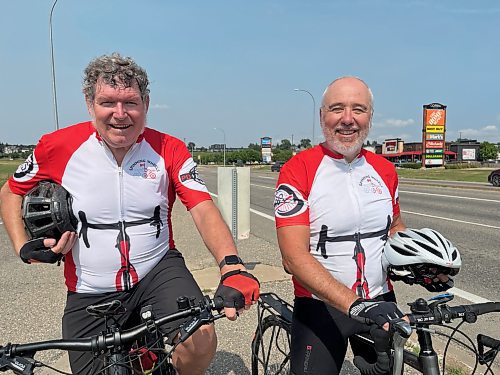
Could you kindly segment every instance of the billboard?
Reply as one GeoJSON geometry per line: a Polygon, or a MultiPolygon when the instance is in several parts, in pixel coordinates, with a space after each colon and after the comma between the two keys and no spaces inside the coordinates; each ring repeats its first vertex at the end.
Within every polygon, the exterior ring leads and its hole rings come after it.
{"type": "Polygon", "coordinates": [[[445,127],[440,125],[436,126],[426,125],[425,130],[425,132],[430,133],[444,133],[445,129],[443,128],[445,127]]]}
{"type": "Polygon", "coordinates": [[[426,140],[444,140],[444,134],[442,133],[427,133],[426,136],[426,140]]]}
{"type": "Polygon", "coordinates": [[[390,141],[386,141],[385,143],[386,153],[396,153],[397,151],[397,142],[396,140],[392,140],[390,141]]]}
{"type": "Polygon", "coordinates": [[[444,165],[446,121],[446,110],[447,106],[439,103],[432,103],[423,106],[423,119],[422,142],[422,166],[440,166],[444,165]]]}
{"type": "Polygon", "coordinates": [[[389,139],[384,141],[382,145],[382,153],[385,154],[395,154],[403,151],[403,142],[398,138],[395,139],[389,139]]]}
{"type": "Polygon", "coordinates": [[[270,137],[262,137],[261,140],[261,148],[271,148],[272,146],[272,138],[270,137]]]}
{"type": "MultiPolygon", "coordinates": [[[[443,107],[445,108],[435,109],[431,108],[433,107],[427,108],[427,109],[425,113],[425,124],[428,125],[440,125],[444,127],[446,114],[445,112],[446,106],[443,107]]],[[[437,103],[432,103],[435,104],[439,104],[437,103]]]]}
{"type": "Polygon", "coordinates": [[[272,138],[270,137],[262,137],[261,140],[261,148],[262,162],[267,163],[271,163],[272,157],[272,138]]]}
{"type": "Polygon", "coordinates": [[[462,149],[462,160],[476,160],[476,149],[462,149]]]}
{"type": "Polygon", "coordinates": [[[444,148],[444,142],[442,141],[426,141],[425,144],[426,149],[429,148],[444,148]]]}
{"type": "Polygon", "coordinates": [[[443,160],[441,159],[425,159],[425,166],[441,166],[443,164],[443,160]]]}

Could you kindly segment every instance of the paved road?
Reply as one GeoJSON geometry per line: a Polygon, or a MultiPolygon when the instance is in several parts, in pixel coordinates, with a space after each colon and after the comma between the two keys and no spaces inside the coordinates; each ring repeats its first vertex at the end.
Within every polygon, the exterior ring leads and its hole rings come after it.
{"type": "MultiPolygon", "coordinates": [[[[61,267],[46,265],[26,265],[19,261],[12,253],[2,225],[0,225],[0,300],[0,343],[13,342],[23,342],[56,338],[60,336],[60,320],[64,305],[65,292],[61,267]]],[[[256,193],[256,203],[252,200],[252,234],[248,240],[239,241],[238,246],[242,256],[262,281],[262,291],[274,291],[290,302],[293,300],[291,286],[287,276],[282,273],[279,252],[276,245],[275,235],[268,219],[254,212],[263,212],[268,215],[273,215],[269,206],[273,199],[262,193],[273,191],[268,188],[261,188],[256,193]]],[[[250,374],[250,344],[256,324],[256,310],[252,309],[239,318],[237,322],[230,322],[223,319],[218,321],[216,326],[219,337],[219,348],[214,361],[207,374],[250,374]]],[[[182,206],[176,204],[173,215],[175,236],[178,248],[182,250],[189,266],[197,276],[203,289],[209,294],[216,282],[208,276],[214,271],[215,263],[204,246],[193,225],[189,215],[182,206]]],[[[67,368],[65,357],[58,351],[37,356],[40,360],[55,363],[58,367],[67,368]]],[[[397,292],[401,301],[407,301],[414,297],[408,288],[403,285],[397,285],[397,292]]],[[[488,325],[488,331],[500,338],[500,319],[493,319],[488,325]]],[[[275,175],[263,174],[258,182],[266,181],[271,187],[274,183],[275,175]]],[[[345,367],[349,373],[353,373],[352,366],[348,361],[345,367]]],[[[209,181],[209,171],[203,169],[202,174],[209,181]]],[[[456,303],[467,303],[465,299],[457,298],[456,303]]],[[[493,260],[493,267],[498,267],[498,262],[493,260]]],[[[44,374],[53,373],[45,371],[44,374]]]]}

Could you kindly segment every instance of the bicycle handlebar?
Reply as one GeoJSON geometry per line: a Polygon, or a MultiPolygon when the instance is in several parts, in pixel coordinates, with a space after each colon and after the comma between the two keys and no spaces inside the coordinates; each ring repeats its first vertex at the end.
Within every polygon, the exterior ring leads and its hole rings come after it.
{"type": "MultiPolygon", "coordinates": [[[[89,337],[69,340],[63,339],[43,341],[39,342],[24,344],[8,344],[4,347],[0,345],[0,373],[9,369],[19,374],[31,375],[36,363],[33,357],[37,351],[50,350],[57,350],[88,351],[97,355],[115,347],[132,344],[133,342],[142,337],[151,330],[151,324],[146,323],[142,323],[134,327],[126,330],[109,333],[102,333],[89,337]]],[[[182,324],[181,328],[179,342],[183,342],[195,332],[201,325],[210,323],[224,316],[223,313],[215,315],[211,312],[223,310],[224,306],[222,298],[218,297],[211,299],[206,295],[197,306],[190,306],[185,309],[155,320],[153,325],[158,327],[178,319],[189,317],[194,318],[186,324],[182,324]]]]}
{"type": "MultiPolygon", "coordinates": [[[[491,302],[467,305],[460,305],[451,307],[443,303],[452,299],[453,297],[449,295],[436,296],[434,302],[427,304],[427,301],[421,298],[410,304],[412,313],[406,315],[410,322],[411,330],[407,331],[405,327],[406,322],[401,325],[401,321],[390,322],[389,334],[393,335],[394,362],[393,367],[393,374],[400,374],[403,363],[403,353],[404,345],[410,335],[412,330],[432,325],[441,325],[457,319],[461,319],[468,323],[474,323],[479,315],[495,312],[500,312],[500,302],[491,302]]],[[[389,341],[381,335],[382,338],[376,336],[372,336],[377,354],[377,359],[376,363],[371,364],[361,357],[354,357],[354,363],[362,374],[373,375],[380,375],[390,371],[390,361],[387,360],[389,348],[389,341]]],[[[382,327],[376,329],[383,332],[382,327]]],[[[499,342],[493,338],[491,342],[499,342]]]]}

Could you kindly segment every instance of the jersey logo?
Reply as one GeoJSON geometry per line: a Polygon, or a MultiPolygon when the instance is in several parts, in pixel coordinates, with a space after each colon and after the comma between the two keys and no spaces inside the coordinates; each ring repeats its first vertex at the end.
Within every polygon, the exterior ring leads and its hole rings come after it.
{"type": "Polygon", "coordinates": [[[158,166],[153,162],[149,160],[142,159],[134,162],[128,168],[128,174],[135,176],[143,177],[144,179],[148,179],[155,180],[160,173],[158,166]]]}
{"type": "Polygon", "coordinates": [[[365,176],[360,180],[359,184],[363,189],[365,193],[370,194],[382,194],[383,190],[383,188],[381,182],[376,178],[372,176],[365,176]]]}
{"type": "Polygon", "coordinates": [[[275,193],[274,207],[275,211],[275,216],[278,217],[284,218],[296,216],[306,211],[307,205],[305,200],[299,191],[290,185],[286,184],[280,184],[275,193]]]}
{"type": "Polygon", "coordinates": [[[192,158],[188,158],[184,163],[179,173],[179,181],[186,187],[190,189],[195,190],[206,192],[207,190],[204,182],[198,173],[196,164],[192,158]]]}
{"type": "Polygon", "coordinates": [[[35,158],[34,153],[33,153],[18,167],[13,176],[14,180],[20,182],[28,181],[35,176],[39,169],[38,165],[35,158]]]}

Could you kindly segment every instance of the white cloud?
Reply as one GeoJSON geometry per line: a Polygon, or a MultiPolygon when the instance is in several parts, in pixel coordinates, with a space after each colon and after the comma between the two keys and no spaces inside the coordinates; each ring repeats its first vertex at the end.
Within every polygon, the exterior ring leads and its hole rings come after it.
{"type": "Polygon", "coordinates": [[[385,119],[383,120],[379,120],[374,123],[374,127],[375,126],[379,128],[403,128],[408,126],[412,126],[415,122],[415,120],[411,119],[405,119],[407,120],[399,119],[385,119]]]}
{"type": "Polygon", "coordinates": [[[500,115],[497,115],[496,118],[497,121],[500,121],[500,115]]]}
{"type": "Polygon", "coordinates": [[[461,138],[477,139],[480,142],[485,141],[497,143],[500,136],[500,129],[495,125],[487,125],[482,128],[478,129],[470,128],[462,129],[457,132],[461,138]]]}
{"type": "Polygon", "coordinates": [[[170,107],[166,104],[153,104],[148,108],[152,109],[157,110],[155,109],[161,110],[165,110],[169,108],[170,107]]]}
{"type": "Polygon", "coordinates": [[[472,128],[462,129],[458,131],[463,134],[480,135],[484,135],[482,134],[487,133],[491,134],[494,133],[498,133],[498,129],[496,125],[488,125],[484,127],[479,129],[472,128]]]}

